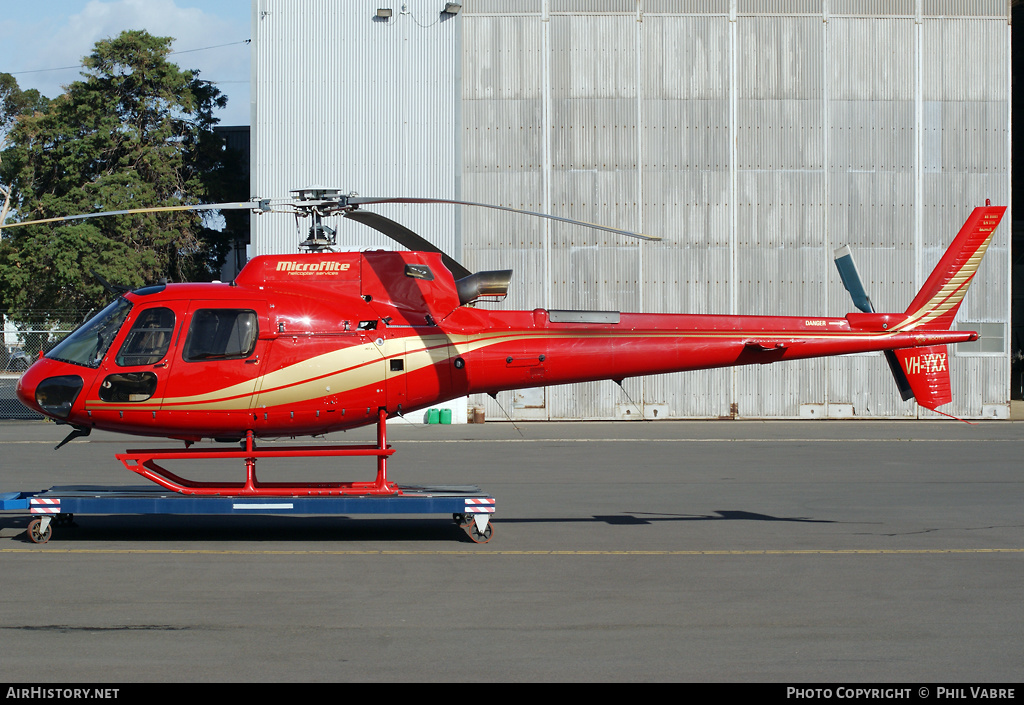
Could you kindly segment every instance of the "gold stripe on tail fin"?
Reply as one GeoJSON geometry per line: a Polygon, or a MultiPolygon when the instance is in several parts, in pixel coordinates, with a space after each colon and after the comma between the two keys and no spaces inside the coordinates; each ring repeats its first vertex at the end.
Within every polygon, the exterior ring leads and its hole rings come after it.
{"type": "Polygon", "coordinates": [[[1005,212],[1006,206],[983,206],[974,210],[906,311],[908,318],[892,330],[908,330],[916,328],[926,328],[930,330],[949,330],[960,305],[1005,212]]]}

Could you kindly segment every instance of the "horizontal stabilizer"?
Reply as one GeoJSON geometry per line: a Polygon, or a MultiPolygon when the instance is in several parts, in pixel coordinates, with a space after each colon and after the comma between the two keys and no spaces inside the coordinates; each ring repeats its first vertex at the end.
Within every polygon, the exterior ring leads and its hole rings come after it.
{"type": "Polygon", "coordinates": [[[744,344],[746,349],[758,352],[781,351],[786,350],[788,346],[780,342],[746,341],[744,344]]]}

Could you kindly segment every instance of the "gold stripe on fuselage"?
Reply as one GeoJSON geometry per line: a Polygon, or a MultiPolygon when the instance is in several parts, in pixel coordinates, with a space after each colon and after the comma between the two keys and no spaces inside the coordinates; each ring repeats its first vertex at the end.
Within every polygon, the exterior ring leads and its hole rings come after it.
{"type": "MultiPolygon", "coordinates": [[[[300,403],[327,396],[342,394],[364,387],[385,382],[387,359],[402,356],[405,362],[402,374],[409,374],[488,347],[505,343],[573,339],[654,338],[673,339],[701,338],[760,339],[780,338],[803,341],[841,338],[866,340],[892,336],[895,332],[812,331],[587,331],[518,331],[460,335],[408,336],[385,340],[382,344],[368,343],[342,348],[310,358],[241,383],[191,396],[156,398],[130,406],[138,410],[233,411],[300,403]]],[[[125,408],[125,404],[90,401],[90,406],[125,408]]]]}

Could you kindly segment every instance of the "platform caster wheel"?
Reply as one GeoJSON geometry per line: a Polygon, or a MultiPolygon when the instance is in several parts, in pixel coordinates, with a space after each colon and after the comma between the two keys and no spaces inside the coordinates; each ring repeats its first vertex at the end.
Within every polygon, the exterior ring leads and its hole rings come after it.
{"type": "Polygon", "coordinates": [[[475,522],[473,514],[457,513],[453,515],[453,519],[460,528],[467,529],[475,522]]]}
{"type": "Polygon", "coordinates": [[[36,544],[42,544],[48,542],[52,535],[52,523],[48,524],[44,532],[40,530],[42,519],[36,518],[29,522],[27,529],[27,534],[30,541],[36,544]]]}
{"type": "Polygon", "coordinates": [[[491,539],[493,535],[493,524],[489,523],[483,532],[479,532],[474,521],[469,526],[465,527],[467,534],[471,540],[475,543],[481,544],[488,543],[491,539]]]}

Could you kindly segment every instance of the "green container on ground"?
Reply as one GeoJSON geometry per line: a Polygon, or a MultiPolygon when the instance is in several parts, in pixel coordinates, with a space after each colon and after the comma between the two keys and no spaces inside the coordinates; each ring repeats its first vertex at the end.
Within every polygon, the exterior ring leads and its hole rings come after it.
{"type": "Polygon", "coordinates": [[[435,408],[430,408],[427,413],[427,424],[439,424],[439,410],[435,408]]]}
{"type": "Polygon", "coordinates": [[[439,415],[441,424],[451,424],[452,420],[452,410],[448,408],[442,408],[439,415]]]}

